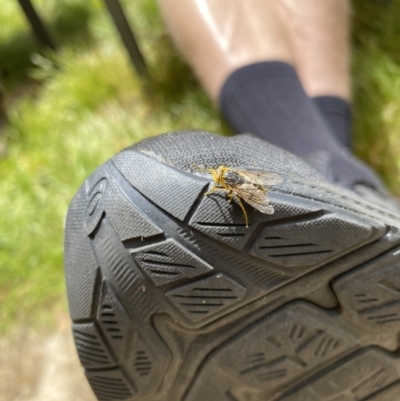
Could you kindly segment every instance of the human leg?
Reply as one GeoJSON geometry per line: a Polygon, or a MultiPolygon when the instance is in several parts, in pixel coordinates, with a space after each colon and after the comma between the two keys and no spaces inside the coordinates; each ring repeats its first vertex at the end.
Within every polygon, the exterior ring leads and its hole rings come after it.
{"type": "Polygon", "coordinates": [[[351,114],[350,101],[351,97],[350,76],[350,28],[351,6],[349,0],[329,0],[325,1],[313,0],[298,1],[294,0],[279,0],[279,9],[289,40],[295,66],[307,95],[313,98],[315,104],[327,123],[332,133],[342,146],[351,149],[351,114]]]}
{"type": "Polygon", "coordinates": [[[300,1],[294,0],[278,0],[280,13],[290,41],[291,54],[293,55],[294,63],[306,93],[311,97],[330,95],[339,97],[346,100],[350,100],[350,78],[349,74],[350,54],[350,21],[351,7],[348,0],[304,0],[300,1]]]}
{"type": "Polygon", "coordinates": [[[350,148],[350,113],[349,56],[350,6],[348,0],[330,0],[322,2],[318,0],[308,0],[300,2],[291,0],[246,2],[230,1],[222,1],[216,2],[197,0],[182,2],[178,0],[158,0],[170,30],[181,51],[198,76],[214,102],[218,101],[220,87],[229,74],[241,67],[260,61],[284,61],[294,65],[305,91],[313,100],[335,136],[344,147],[350,148]]]}
{"type": "MultiPolygon", "coordinates": [[[[248,2],[227,2],[224,8],[220,8],[221,4],[204,0],[190,0],[178,5],[176,0],[159,0],[171,31],[183,53],[195,70],[212,98],[216,100],[220,86],[219,100],[221,111],[226,120],[237,133],[250,132],[309,161],[324,175],[332,181],[353,190],[356,183],[363,182],[377,188],[382,187],[374,173],[348,153],[343,152],[343,145],[336,139],[324,118],[304,91],[296,71],[291,64],[292,58],[286,34],[287,29],[280,16],[276,1],[248,2]]],[[[337,75],[337,80],[342,73],[343,67],[337,75]]]]}
{"type": "Polygon", "coordinates": [[[292,59],[284,26],[280,23],[279,12],[276,1],[254,0],[250,2],[239,0],[221,0],[217,1],[209,0],[158,0],[163,15],[176,44],[199,78],[202,84],[214,102],[218,103],[219,93],[224,82],[231,73],[243,66],[261,61],[278,60],[291,63],[292,59]]]}

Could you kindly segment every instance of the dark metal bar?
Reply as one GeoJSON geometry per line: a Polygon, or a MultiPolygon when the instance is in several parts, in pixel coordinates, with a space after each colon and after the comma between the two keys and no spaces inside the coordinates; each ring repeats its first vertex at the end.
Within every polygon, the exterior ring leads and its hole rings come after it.
{"type": "Polygon", "coordinates": [[[56,46],[50,37],[43,23],[38,15],[35,10],[30,0],[18,0],[19,3],[25,15],[28,20],[35,35],[41,46],[48,47],[56,51],[56,46]]]}
{"type": "Polygon", "coordinates": [[[149,79],[149,73],[143,56],[140,50],[136,40],[133,32],[128,22],[121,5],[119,0],[104,0],[108,10],[111,15],[116,26],[118,30],[122,40],[129,54],[131,60],[138,74],[144,78],[149,79]]]}

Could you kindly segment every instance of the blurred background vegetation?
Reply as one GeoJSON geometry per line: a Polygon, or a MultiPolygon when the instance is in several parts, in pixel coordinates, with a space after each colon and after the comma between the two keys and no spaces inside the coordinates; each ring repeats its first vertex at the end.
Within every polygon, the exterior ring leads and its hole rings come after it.
{"type": "MultiPolygon", "coordinates": [[[[133,70],[113,24],[101,0],[33,0],[35,5],[59,47],[58,52],[40,52],[16,0],[2,3],[0,14],[0,78],[5,86],[9,125],[0,132],[0,143],[8,145],[0,160],[0,332],[6,332],[17,325],[40,326],[52,325],[59,314],[65,314],[66,310],[63,265],[63,227],[67,206],[78,187],[95,168],[121,149],[143,138],[176,129],[197,128],[221,133],[223,129],[220,119],[188,68],[183,63],[172,46],[161,20],[155,0],[122,1],[134,27],[154,81],[153,95],[149,96],[133,70]]],[[[397,133],[400,127],[400,1],[356,0],[354,4],[354,49],[353,56],[354,108],[354,149],[358,155],[377,170],[393,194],[400,195],[400,137],[397,133]]]]}

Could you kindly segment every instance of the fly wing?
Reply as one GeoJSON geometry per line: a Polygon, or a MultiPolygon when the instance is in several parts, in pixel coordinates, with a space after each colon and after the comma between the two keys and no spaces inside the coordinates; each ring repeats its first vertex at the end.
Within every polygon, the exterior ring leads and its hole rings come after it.
{"type": "Polygon", "coordinates": [[[274,214],[274,208],[269,203],[266,193],[265,193],[254,185],[252,184],[243,184],[235,188],[235,192],[247,203],[256,209],[265,214],[274,214]]]}
{"type": "Polygon", "coordinates": [[[275,185],[282,182],[283,178],[277,174],[268,172],[257,171],[253,170],[245,170],[235,169],[237,172],[239,174],[248,181],[254,184],[264,186],[270,186],[275,185]]]}

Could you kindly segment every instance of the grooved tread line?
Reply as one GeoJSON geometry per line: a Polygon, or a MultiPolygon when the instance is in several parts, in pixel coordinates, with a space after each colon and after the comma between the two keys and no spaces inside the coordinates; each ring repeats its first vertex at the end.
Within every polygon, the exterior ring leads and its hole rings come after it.
{"type": "Polygon", "coordinates": [[[206,291],[223,292],[232,292],[233,290],[229,288],[217,288],[219,289],[207,288],[196,287],[191,290],[193,291],[206,291]]]}
{"type": "Polygon", "coordinates": [[[324,210],[318,210],[313,212],[305,213],[299,215],[287,217],[275,220],[263,222],[257,225],[256,229],[254,231],[250,236],[243,248],[243,251],[249,252],[250,249],[253,245],[260,235],[264,228],[272,226],[276,226],[313,220],[317,219],[326,215],[331,214],[331,212],[324,210]]]}
{"type": "MultiPolygon", "coordinates": [[[[246,227],[246,224],[236,223],[235,224],[231,223],[220,223],[202,222],[196,222],[195,224],[206,227],[217,227],[224,228],[226,227],[231,228],[229,227],[235,228],[242,227],[246,227]]],[[[249,228],[251,226],[250,222],[249,224],[249,228]]],[[[221,235],[220,233],[219,235],[221,235]]]]}
{"type": "Polygon", "coordinates": [[[152,270],[154,269],[150,270],[151,272],[159,275],[170,276],[177,276],[181,274],[182,273],[176,272],[171,272],[159,270],[152,270]]]}
{"type": "Polygon", "coordinates": [[[296,348],[295,352],[298,353],[305,349],[319,338],[324,335],[324,331],[320,330],[317,330],[317,331],[296,348]]]}
{"type": "MultiPolygon", "coordinates": [[[[167,238],[165,234],[158,234],[153,236],[145,238],[140,237],[133,239],[129,239],[121,242],[126,249],[133,249],[140,248],[164,242],[167,238]]],[[[154,252],[153,255],[155,254],[154,252]]]]}
{"type": "Polygon", "coordinates": [[[307,243],[306,244],[302,244],[286,245],[268,246],[262,246],[257,249],[278,249],[287,248],[287,249],[299,247],[314,246],[318,246],[317,244],[307,243]]]}
{"type": "Polygon", "coordinates": [[[223,237],[242,237],[246,235],[245,233],[217,233],[216,235],[223,237]]]}
{"type": "Polygon", "coordinates": [[[196,267],[189,265],[180,264],[176,263],[172,263],[160,261],[151,260],[147,259],[142,259],[142,262],[144,262],[148,264],[158,265],[159,266],[166,266],[182,268],[195,269],[196,269],[196,267]]]}
{"type": "Polygon", "coordinates": [[[400,299],[398,300],[396,300],[388,302],[375,306],[372,307],[359,310],[357,310],[358,313],[362,315],[380,311],[392,306],[395,306],[400,304],[400,299]]]}
{"type": "Polygon", "coordinates": [[[88,344],[94,347],[100,347],[101,345],[100,343],[92,341],[87,340],[80,337],[76,334],[80,334],[79,332],[75,331],[75,341],[78,342],[82,343],[83,345],[88,344]]]}
{"type": "Polygon", "coordinates": [[[201,296],[189,295],[185,295],[173,294],[172,296],[176,298],[182,298],[201,299],[235,299],[238,297],[236,296],[201,296]]]}
{"type": "Polygon", "coordinates": [[[170,256],[164,253],[157,251],[144,251],[144,254],[148,255],[164,257],[168,258],[172,258],[170,256]]]}
{"type": "MultiPolygon", "coordinates": [[[[99,299],[101,295],[101,284],[103,279],[101,270],[100,265],[98,262],[93,248],[92,241],[90,241],[90,246],[93,254],[97,262],[98,266],[95,279],[93,297],[92,301],[92,305],[91,316],[95,319],[96,319],[96,315],[99,305],[99,299]]],[[[102,217],[99,221],[98,227],[100,224],[104,217],[104,213],[102,217]]]]}
{"type": "Polygon", "coordinates": [[[306,252],[300,252],[291,254],[285,253],[286,254],[270,255],[267,256],[271,257],[286,257],[301,256],[318,254],[329,253],[333,251],[331,250],[320,250],[322,251],[306,252]]]}
{"type": "Polygon", "coordinates": [[[256,371],[264,367],[272,367],[276,365],[279,365],[280,363],[288,358],[287,356],[282,356],[269,361],[258,364],[247,369],[240,371],[241,376],[242,375],[245,375],[254,371],[256,371]]]}
{"type": "Polygon", "coordinates": [[[396,293],[396,294],[400,294],[400,288],[395,285],[391,282],[390,283],[387,279],[383,279],[378,282],[378,285],[384,288],[396,293]]]}
{"type": "Polygon", "coordinates": [[[193,216],[203,200],[205,196],[205,193],[207,193],[209,188],[212,183],[209,181],[210,182],[206,183],[193,203],[186,216],[182,223],[184,223],[188,225],[193,216]]]}

